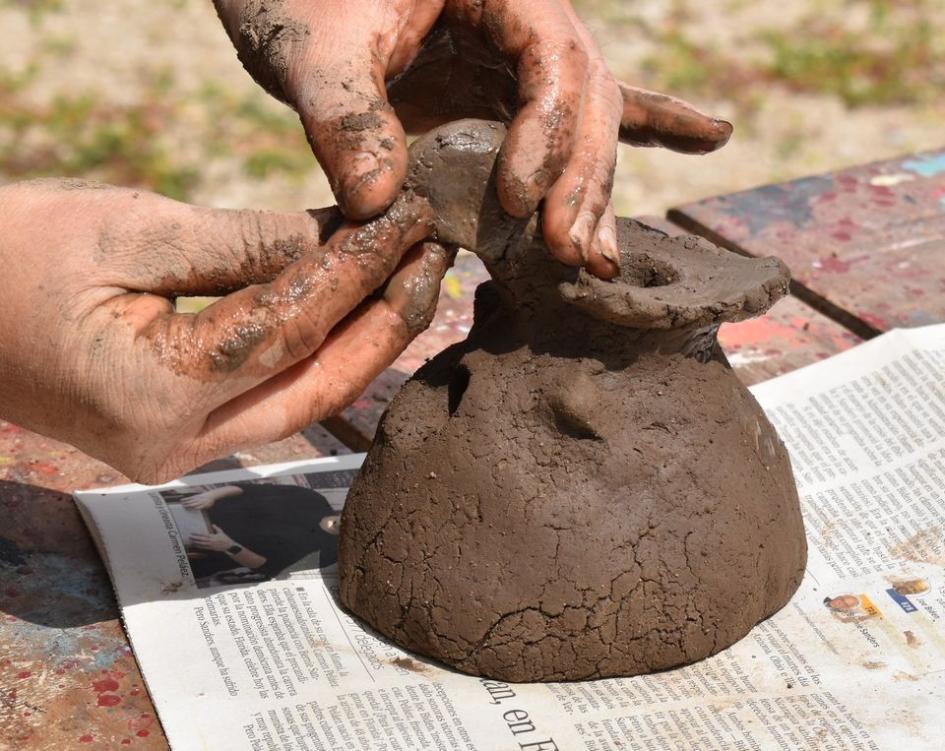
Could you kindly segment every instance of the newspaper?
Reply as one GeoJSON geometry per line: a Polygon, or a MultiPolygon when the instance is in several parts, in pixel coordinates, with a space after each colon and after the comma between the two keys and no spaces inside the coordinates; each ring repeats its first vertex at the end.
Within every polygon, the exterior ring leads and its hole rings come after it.
{"type": "Polygon", "coordinates": [[[557,684],[510,684],[459,674],[395,647],[366,628],[339,607],[335,557],[338,514],[362,456],[351,456],[195,476],[154,488],[134,486],[76,493],[77,501],[109,567],[131,643],[173,750],[282,751],[441,749],[452,751],[606,751],[612,749],[700,751],[791,750],[941,750],[945,744],[945,325],[891,332],[841,355],[757,386],[754,391],[791,452],[810,542],[810,562],[801,588],[789,604],[736,645],[698,664],[650,676],[557,684]]]}

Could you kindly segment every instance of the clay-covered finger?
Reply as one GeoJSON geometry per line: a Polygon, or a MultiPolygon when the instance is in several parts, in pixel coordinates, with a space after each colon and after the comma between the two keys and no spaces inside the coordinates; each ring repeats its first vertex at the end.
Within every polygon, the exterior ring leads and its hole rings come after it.
{"type": "Polygon", "coordinates": [[[522,105],[509,127],[508,134],[500,152],[497,185],[500,201],[506,212],[515,217],[526,217],[532,214],[551,186],[561,174],[572,152],[587,75],[587,60],[582,48],[572,39],[536,43],[527,48],[518,60],[519,92],[522,105]]]}
{"type": "Polygon", "coordinates": [[[338,412],[356,399],[373,379],[392,363],[413,339],[432,319],[439,294],[440,282],[452,262],[454,252],[434,243],[423,243],[411,249],[380,295],[367,300],[337,326],[315,354],[291,368],[227,403],[211,414],[198,441],[203,458],[209,459],[240,446],[279,439],[338,412]]]}
{"type": "Polygon", "coordinates": [[[734,127],[727,121],[704,114],[685,101],[666,95],[634,87],[621,83],[620,87],[623,100],[623,110],[620,129],[620,141],[637,146],[658,146],[685,153],[702,154],[716,150],[727,144],[734,127]]]}
{"type": "Polygon", "coordinates": [[[561,173],[571,153],[587,77],[588,61],[586,51],[565,11],[559,3],[546,3],[537,8],[533,4],[501,0],[491,3],[461,0],[447,4],[446,14],[452,21],[478,30],[516,69],[520,109],[513,119],[499,158],[497,189],[502,206],[511,216],[526,217],[533,213],[549,188],[561,173]]]}
{"type": "Polygon", "coordinates": [[[138,340],[148,344],[163,365],[183,377],[215,384],[212,394],[213,402],[222,403],[311,355],[322,344],[334,326],[391,276],[407,248],[431,234],[433,220],[428,204],[414,197],[402,196],[386,214],[364,225],[346,225],[337,231],[322,249],[293,263],[271,283],[251,286],[221,299],[195,316],[158,314],[147,320],[147,312],[139,313],[143,324],[137,334],[138,340]]]}
{"type": "Polygon", "coordinates": [[[332,70],[330,66],[317,66],[300,87],[295,104],[310,144],[329,181],[333,192],[344,214],[350,219],[365,219],[381,213],[392,203],[403,182],[406,172],[407,156],[405,134],[399,120],[387,100],[382,71],[371,61],[332,70]]]}
{"type": "Polygon", "coordinates": [[[557,259],[570,265],[587,265],[595,242],[595,233],[610,201],[616,163],[617,133],[620,116],[616,84],[605,69],[599,67],[588,88],[587,101],[583,110],[573,153],[563,173],[548,193],[544,203],[543,234],[547,245],[557,259]]]}

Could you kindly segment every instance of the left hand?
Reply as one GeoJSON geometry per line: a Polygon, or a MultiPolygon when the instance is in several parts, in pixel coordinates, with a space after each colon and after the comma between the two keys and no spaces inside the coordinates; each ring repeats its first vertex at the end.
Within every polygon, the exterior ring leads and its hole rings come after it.
{"type": "Polygon", "coordinates": [[[189,542],[191,546],[204,551],[224,552],[237,543],[222,530],[218,526],[212,525],[213,532],[209,534],[191,534],[189,542]]]}
{"type": "Polygon", "coordinates": [[[498,163],[497,187],[503,208],[514,217],[529,217],[543,200],[543,235],[552,254],[563,263],[586,266],[591,272],[608,279],[617,273],[616,223],[610,199],[618,139],[639,145],[659,145],[687,152],[708,152],[725,144],[731,132],[731,124],[703,115],[679,100],[616,83],[595,43],[567,0],[301,0],[215,0],[215,5],[244,65],[262,87],[295,108],[346,217],[363,218],[382,212],[396,196],[407,172],[406,132],[425,130],[442,122],[465,117],[488,117],[512,123],[498,163]]]}
{"type": "Polygon", "coordinates": [[[442,277],[451,255],[439,245],[422,242],[433,226],[425,208],[404,203],[366,227],[343,223],[337,210],[290,213],[204,209],[136,190],[46,180],[0,186],[0,416],[21,426],[70,443],[144,483],[162,482],[233,450],[282,438],[343,409],[394,359],[432,318],[442,277]],[[197,314],[176,313],[173,300],[179,295],[222,295],[226,295],[197,314]]]}

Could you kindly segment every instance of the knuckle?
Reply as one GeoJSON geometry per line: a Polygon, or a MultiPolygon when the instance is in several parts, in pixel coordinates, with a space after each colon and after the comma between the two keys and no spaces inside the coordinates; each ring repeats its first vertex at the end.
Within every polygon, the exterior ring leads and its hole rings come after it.
{"type": "Polygon", "coordinates": [[[324,326],[320,316],[315,312],[305,311],[286,323],[282,332],[282,339],[286,357],[295,363],[309,356],[319,348],[324,341],[325,337],[324,326]]]}
{"type": "Polygon", "coordinates": [[[244,4],[233,41],[240,61],[257,82],[272,95],[284,101],[289,101],[288,85],[292,69],[297,67],[293,62],[298,50],[306,45],[310,30],[299,21],[286,18],[272,4],[257,1],[244,4]]]}

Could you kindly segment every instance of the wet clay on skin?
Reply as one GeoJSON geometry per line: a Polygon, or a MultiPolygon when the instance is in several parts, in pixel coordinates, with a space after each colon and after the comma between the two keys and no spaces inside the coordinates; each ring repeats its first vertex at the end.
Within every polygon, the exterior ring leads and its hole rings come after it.
{"type": "Polygon", "coordinates": [[[621,272],[611,283],[551,260],[533,221],[511,219],[499,209],[494,188],[494,163],[505,133],[501,125],[467,120],[444,127],[413,144],[408,184],[436,210],[438,239],[477,250],[494,278],[477,289],[474,326],[467,340],[444,351],[416,373],[389,406],[363,468],[348,496],[342,520],[339,559],[342,601],[346,607],[400,646],[472,674],[508,681],[571,680],[640,674],[687,664],[723,650],[784,605],[801,582],[807,547],[788,454],[755,400],[734,376],[715,339],[720,323],[759,315],[787,291],[788,271],[775,259],[747,259],[719,249],[698,238],[672,238],[628,219],[618,220],[621,272]]]}

